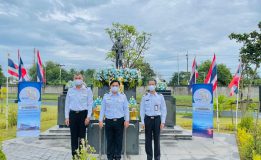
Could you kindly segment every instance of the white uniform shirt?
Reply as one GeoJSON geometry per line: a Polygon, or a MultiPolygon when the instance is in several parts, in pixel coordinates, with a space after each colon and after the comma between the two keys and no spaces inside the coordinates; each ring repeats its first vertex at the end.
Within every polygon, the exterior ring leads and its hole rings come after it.
{"type": "Polygon", "coordinates": [[[65,118],[69,118],[69,114],[70,110],[77,111],[88,110],[88,114],[87,117],[90,118],[92,113],[93,98],[93,94],[91,89],[88,87],[82,86],[82,88],[78,89],[75,87],[69,89],[66,96],[65,107],[65,118]]]}

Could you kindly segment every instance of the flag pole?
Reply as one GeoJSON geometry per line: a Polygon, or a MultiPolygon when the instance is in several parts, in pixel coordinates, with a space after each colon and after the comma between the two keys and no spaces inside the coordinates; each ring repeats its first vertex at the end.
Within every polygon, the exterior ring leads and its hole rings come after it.
{"type": "Polygon", "coordinates": [[[8,74],[8,63],[9,53],[7,53],[7,71],[6,86],[6,114],[5,112],[6,120],[6,130],[8,130],[8,119],[9,105],[9,96],[8,98],[9,94],[8,96],[9,91],[8,86],[9,88],[8,74]]]}
{"type": "Polygon", "coordinates": [[[239,91],[240,87],[239,89],[240,85],[241,73],[241,56],[240,59],[240,67],[239,65],[240,69],[239,67],[238,69],[240,73],[240,78],[237,85],[239,86],[237,86],[238,88],[237,96],[236,105],[236,130],[237,132],[238,118],[238,112],[239,98],[239,91]]]}
{"type": "Polygon", "coordinates": [[[215,92],[216,94],[216,98],[217,110],[217,114],[216,112],[217,118],[217,128],[219,133],[219,105],[218,98],[218,94],[217,89],[218,89],[217,87],[215,92]]]}
{"type": "Polygon", "coordinates": [[[194,58],[195,62],[195,85],[196,83],[196,78],[197,80],[196,74],[197,68],[196,57],[194,58]]]}
{"type": "Polygon", "coordinates": [[[237,131],[238,119],[238,111],[239,97],[239,82],[238,85],[238,90],[236,104],[236,129],[237,131]]]}

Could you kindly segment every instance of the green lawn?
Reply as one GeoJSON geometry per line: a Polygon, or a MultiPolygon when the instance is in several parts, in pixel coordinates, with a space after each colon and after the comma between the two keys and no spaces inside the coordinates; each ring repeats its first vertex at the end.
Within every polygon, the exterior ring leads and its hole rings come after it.
{"type": "MultiPolygon", "coordinates": [[[[219,132],[224,133],[232,133],[234,132],[235,122],[235,117],[233,121],[234,123],[233,125],[232,120],[230,117],[220,117],[219,120],[219,132]]],[[[176,124],[186,129],[192,129],[192,114],[190,113],[185,114],[179,113],[177,113],[176,120],[176,124]]],[[[217,132],[217,120],[218,119],[214,118],[214,131],[217,132]]],[[[238,123],[240,123],[241,119],[242,118],[238,118],[238,123]]],[[[260,125],[261,121],[259,118],[259,123],[260,125]]]]}

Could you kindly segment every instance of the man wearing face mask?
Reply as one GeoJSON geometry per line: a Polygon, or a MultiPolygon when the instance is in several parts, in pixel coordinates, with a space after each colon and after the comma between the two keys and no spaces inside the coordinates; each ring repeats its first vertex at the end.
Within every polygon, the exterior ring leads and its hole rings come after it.
{"type": "Polygon", "coordinates": [[[74,77],[74,87],[69,89],[66,96],[65,107],[65,125],[70,126],[71,140],[71,144],[72,154],[73,158],[76,154],[76,151],[79,147],[81,144],[81,139],[85,139],[86,135],[86,126],[89,124],[91,115],[92,114],[93,94],[90,88],[86,88],[83,81],[83,76],[80,74],[76,74],[74,77]]]}
{"type": "Polygon", "coordinates": [[[121,159],[122,147],[122,142],[123,138],[124,126],[126,129],[129,125],[129,115],[128,102],[127,98],[125,94],[119,93],[120,82],[116,80],[112,80],[110,84],[110,92],[107,94],[105,94],[102,101],[100,114],[99,121],[99,125],[101,129],[103,126],[103,120],[105,115],[105,130],[107,141],[107,156],[108,160],[119,160],[121,159]]]}
{"type": "Polygon", "coordinates": [[[152,140],[153,137],[154,141],[154,159],[156,160],[160,160],[160,130],[164,128],[167,112],[165,100],[162,94],[158,94],[155,90],[156,86],[156,79],[155,81],[154,79],[149,81],[149,87],[148,85],[149,92],[142,97],[140,108],[140,114],[141,118],[142,128],[145,129],[145,148],[147,156],[147,160],[151,160],[153,159],[152,140]]]}

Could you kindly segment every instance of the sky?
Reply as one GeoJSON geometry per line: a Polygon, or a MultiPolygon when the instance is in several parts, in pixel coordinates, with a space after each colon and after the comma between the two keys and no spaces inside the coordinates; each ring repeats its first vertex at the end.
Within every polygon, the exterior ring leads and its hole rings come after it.
{"type": "Polygon", "coordinates": [[[149,50],[145,54],[145,60],[150,63],[155,72],[162,78],[169,80],[174,72],[183,71],[187,71],[187,64],[186,55],[188,52],[188,60],[189,72],[194,57],[196,56],[199,66],[202,61],[209,59],[211,60],[214,52],[217,57],[217,63],[222,63],[226,64],[233,74],[237,70],[239,50],[242,45],[228,38],[228,35],[233,32],[238,33],[250,32],[257,29],[257,25],[261,19],[261,0],[146,0],[40,0],[0,0],[0,65],[2,65],[5,75],[7,68],[7,53],[11,53],[11,58],[17,62],[17,50],[19,49],[25,65],[28,69],[33,64],[34,58],[33,54],[34,48],[39,48],[43,62],[51,60],[64,65],[65,69],[75,68],[79,70],[82,69],[100,69],[113,66],[111,61],[106,60],[106,53],[110,50],[113,45],[104,29],[110,27],[113,22],[117,22],[136,26],[138,31],[144,31],[152,34],[150,46],[149,50]]]}

